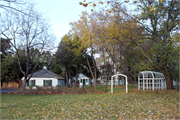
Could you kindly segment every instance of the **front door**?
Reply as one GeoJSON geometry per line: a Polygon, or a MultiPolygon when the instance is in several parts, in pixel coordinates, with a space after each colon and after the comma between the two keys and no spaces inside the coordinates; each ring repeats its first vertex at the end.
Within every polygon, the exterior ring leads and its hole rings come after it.
{"type": "Polygon", "coordinates": [[[83,79],[83,87],[85,84],[85,79],[83,79]]]}

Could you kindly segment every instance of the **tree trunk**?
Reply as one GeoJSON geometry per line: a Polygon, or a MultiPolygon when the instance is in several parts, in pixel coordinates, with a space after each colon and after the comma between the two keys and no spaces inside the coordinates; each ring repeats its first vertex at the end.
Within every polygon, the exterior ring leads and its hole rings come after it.
{"type": "Polygon", "coordinates": [[[94,87],[98,86],[97,85],[97,83],[96,76],[97,78],[96,70],[96,66],[94,64],[94,75],[95,73],[94,82],[94,87]]]}
{"type": "Polygon", "coordinates": [[[85,51],[85,55],[87,63],[89,68],[94,81],[94,85],[95,89],[96,87],[97,82],[96,84],[96,78],[95,78],[90,65],[89,61],[87,57],[87,53],[85,51]]]}
{"type": "Polygon", "coordinates": [[[24,91],[26,86],[27,81],[24,77],[22,88],[24,91]]]}
{"type": "Polygon", "coordinates": [[[106,69],[107,71],[106,63],[105,52],[103,47],[103,55],[104,65],[104,69],[105,81],[105,86],[107,89],[107,74],[106,69]]]}
{"type": "Polygon", "coordinates": [[[78,63],[76,66],[76,75],[75,86],[77,86],[78,73],[78,63]]]}
{"type": "Polygon", "coordinates": [[[65,69],[66,73],[66,79],[67,87],[69,84],[69,79],[67,71],[67,69],[65,69]]]}
{"type": "Polygon", "coordinates": [[[163,70],[162,71],[165,77],[166,85],[167,90],[169,90],[174,89],[172,76],[171,76],[169,71],[168,68],[166,68],[163,70]]]}

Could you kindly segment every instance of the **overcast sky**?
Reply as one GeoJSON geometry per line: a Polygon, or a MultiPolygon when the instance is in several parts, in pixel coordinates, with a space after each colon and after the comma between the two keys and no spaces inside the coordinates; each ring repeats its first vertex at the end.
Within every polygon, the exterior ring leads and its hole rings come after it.
{"type": "Polygon", "coordinates": [[[48,18],[50,20],[51,28],[54,32],[54,33],[58,39],[58,43],[57,41],[56,46],[58,45],[61,39],[62,36],[63,38],[63,35],[67,34],[70,29],[70,25],[69,24],[70,22],[74,22],[78,20],[79,20],[80,17],[78,16],[80,15],[82,11],[90,11],[90,8],[84,8],[84,7],[79,5],[79,2],[81,2],[81,0],[34,0],[34,2],[36,5],[36,9],[42,13],[44,13],[44,16],[48,18]]]}
{"type": "Polygon", "coordinates": [[[46,17],[50,19],[50,24],[52,25],[52,29],[59,40],[64,34],[65,34],[69,32],[70,27],[69,23],[72,22],[77,21],[79,19],[79,15],[80,15],[82,11],[89,10],[91,9],[85,8],[79,5],[79,2],[82,0],[34,0],[34,1],[36,4],[36,9],[37,9],[42,13],[44,13],[46,17]]]}

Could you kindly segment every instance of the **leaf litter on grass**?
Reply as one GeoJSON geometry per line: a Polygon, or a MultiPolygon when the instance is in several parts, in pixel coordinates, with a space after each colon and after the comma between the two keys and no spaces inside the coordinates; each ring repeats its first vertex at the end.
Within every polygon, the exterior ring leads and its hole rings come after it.
{"type": "Polygon", "coordinates": [[[142,119],[146,118],[151,119],[179,119],[179,99],[178,95],[174,94],[163,94],[141,93],[130,93],[126,94],[124,90],[123,92],[119,92],[112,94],[107,93],[105,94],[89,94],[67,95],[29,95],[28,97],[31,99],[26,99],[27,96],[20,95],[19,96],[15,95],[2,95],[1,108],[1,119],[142,119]],[[16,98],[19,97],[19,99],[16,98]]]}

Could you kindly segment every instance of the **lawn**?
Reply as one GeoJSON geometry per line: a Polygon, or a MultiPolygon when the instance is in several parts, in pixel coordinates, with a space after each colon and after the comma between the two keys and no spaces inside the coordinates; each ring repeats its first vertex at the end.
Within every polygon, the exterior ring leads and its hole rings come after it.
{"type": "Polygon", "coordinates": [[[1,119],[106,119],[104,118],[111,119],[142,119],[146,118],[153,119],[168,119],[166,118],[174,119],[178,119],[180,114],[179,113],[179,97],[178,93],[176,94],[163,94],[157,93],[159,94],[145,93],[133,93],[131,92],[127,94],[125,93],[125,89],[120,88],[116,88],[114,94],[110,94],[110,92],[103,94],[85,94],[63,95],[21,95],[1,94],[1,119]]]}

